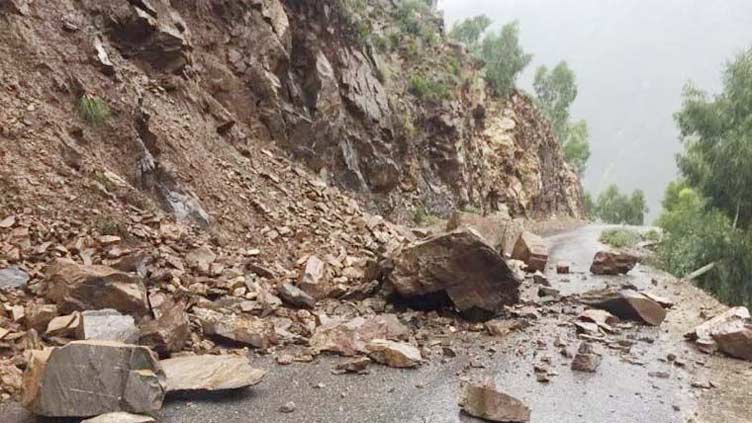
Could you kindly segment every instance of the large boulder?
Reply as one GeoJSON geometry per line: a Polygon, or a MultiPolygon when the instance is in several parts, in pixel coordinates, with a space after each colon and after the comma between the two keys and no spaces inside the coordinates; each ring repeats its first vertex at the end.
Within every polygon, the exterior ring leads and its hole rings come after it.
{"type": "Polygon", "coordinates": [[[527,266],[528,271],[533,272],[537,271],[544,272],[548,258],[548,249],[544,240],[540,237],[528,231],[524,231],[519,236],[515,244],[512,257],[517,260],[523,261],[527,266]]]}
{"type": "Polygon", "coordinates": [[[57,304],[60,313],[66,314],[77,311],[104,309],[111,308],[123,313],[139,317],[145,316],[149,311],[147,300],[147,293],[143,282],[139,277],[124,273],[110,267],[97,265],[81,265],[71,262],[59,260],[49,267],[47,271],[47,286],[46,297],[57,304]]]}
{"type": "Polygon", "coordinates": [[[632,290],[615,290],[607,289],[605,290],[588,292],[581,297],[581,302],[595,308],[605,310],[622,319],[637,321],[654,326],[660,325],[666,317],[666,311],[659,303],[647,296],[639,292],[632,290]]]}
{"type": "Polygon", "coordinates": [[[519,302],[519,287],[521,282],[500,254],[488,244],[474,230],[460,229],[455,231],[436,235],[409,245],[392,255],[393,269],[388,275],[388,281],[400,296],[413,300],[416,304],[421,302],[423,297],[435,294],[445,293],[454,306],[467,317],[485,319],[499,312],[503,305],[510,305],[519,302]]]}
{"type": "Polygon", "coordinates": [[[593,274],[606,275],[612,275],[625,274],[634,268],[640,259],[633,255],[624,252],[602,251],[598,251],[594,257],[590,270],[593,274]]]}
{"type": "Polygon", "coordinates": [[[266,373],[266,370],[256,369],[251,366],[248,358],[230,355],[215,356],[205,355],[201,356],[184,356],[160,361],[166,375],[167,381],[167,391],[190,391],[203,390],[207,391],[237,389],[255,385],[260,383],[266,373]]]}
{"type": "Polygon", "coordinates": [[[148,413],[160,410],[166,389],[165,376],[154,354],[147,347],[104,341],[74,341],[62,347],[32,351],[23,379],[22,404],[35,414],[50,417],[89,417],[116,411],[124,411],[132,413],[148,413]]]}

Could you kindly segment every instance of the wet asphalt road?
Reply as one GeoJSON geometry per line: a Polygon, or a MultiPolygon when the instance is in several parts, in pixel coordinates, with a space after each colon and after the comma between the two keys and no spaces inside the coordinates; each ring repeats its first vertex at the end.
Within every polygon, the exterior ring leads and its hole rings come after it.
{"type": "MultiPolygon", "coordinates": [[[[271,369],[264,382],[250,390],[206,396],[169,398],[157,419],[165,423],[300,422],[363,422],[438,423],[475,422],[479,421],[462,415],[457,403],[461,379],[493,378],[501,390],[526,402],[532,408],[532,421],[538,423],[631,422],[685,422],[694,412],[698,395],[690,387],[691,376],[686,368],[676,368],[665,360],[667,352],[683,348],[680,333],[670,323],[658,328],[637,327],[623,330],[617,337],[636,340],[631,352],[645,364],[637,365],[624,361],[618,351],[604,349],[604,359],[595,374],[572,372],[569,367],[571,359],[563,356],[553,342],[559,336],[573,353],[579,343],[571,323],[572,316],[559,313],[561,306],[554,305],[533,326],[502,339],[475,333],[458,334],[452,345],[459,355],[449,359],[434,357],[425,365],[416,370],[396,370],[373,365],[368,375],[333,375],[330,368],[341,359],[334,357],[321,357],[311,364],[273,365],[269,358],[256,359],[255,366],[271,369]],[[543,362],[556,374],[548,384],[536,381],[533,366],[543,362]],[[279,413],[279,407],[292,400],[298,409],[290,414],[279,413]],[[650,372],[665,372],[668,378],[649,376],[650,372]]],[[[599,278],[585,273],[595,252],[601,247],[596,240],[603,227],[589,226],[547,238],[551,254],[549,265],[563,259],[572,263],[573,274],[560,277],[548,271],[553,284],[564,295],[626,282],[642,287],[650,286],[651,273],[639,267],[625,277],[599,278]]],[[[0,422],[39,422],[15,404],[0,405],[0,422]]],[[[693,353],[682,350],[682,357],[693,353]]]]}

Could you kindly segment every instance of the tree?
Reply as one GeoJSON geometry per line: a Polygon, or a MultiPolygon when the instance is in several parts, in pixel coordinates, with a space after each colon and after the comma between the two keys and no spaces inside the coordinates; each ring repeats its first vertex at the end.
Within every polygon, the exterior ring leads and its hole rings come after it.
{"type": "Polygon", "coordinates": [[[724,86],[722,93],[713,97],[689,84],[684,88],[682,109],[674,115],[686,150],[678,158],[679,168],[688,185],[697,189],[702,196],[707,198],[711,206],[716,207],[732,219],[734,227],[739,226],[747,228],[752,224],[752,197],[748,194],[752,183],[752,100],[752,47],[726,65],[723,82],[724,86]]]}
{"type": "Polygon", "coordinates": [[[643,190],[636,190],[629,196],[620,193],[618,187],[612,184],[603,192],[598,197],[595,205],[594,216],[599,218],[606,223],[619,224],[641,225],[644,224],[644,216],[648,211],[643,190]]]}
{"type": "Polygon", "coordinates": [[[591,152],[588,139],[589,133],[586,121],[582,120],[572,124],[568,124],[565,140],[563,142],[563,150],[566,161],[573,166],[580,176],[584,175],[591,152]]]}
{"type": "Polygon", "coordinates": [[[485,15],[480,15],[471,18],[465,19],[454,24],[449,33],[449,37],[465,44],[469,52],[475,55],[480,54],[480,42],[481,36],[493,21],[485,15]]]}
{"type": "Polygon", "coordinates": [[[511,93],[518,75],[529,63],[532,59],[532,55],[525,53],[519,43],[519,27],[518,22],[514,21],[503,26],[499,32],[490,32],[484,37],[481,47],[481,57],[486,62],[485,71],[485,77],[491,86],[495,94],[500,97],[508,97],[511,93]]]}
{"type": "Polygon", "coordinates": [[[566,134],[569,128],[569,108],[577,96],[578,92],[575,80],[575,75],[564,60],[550,71],[544,64],[537,69],[533,85],[539,105],[551,121],[556,133],[562,141],[566,138],[566,134]]]}

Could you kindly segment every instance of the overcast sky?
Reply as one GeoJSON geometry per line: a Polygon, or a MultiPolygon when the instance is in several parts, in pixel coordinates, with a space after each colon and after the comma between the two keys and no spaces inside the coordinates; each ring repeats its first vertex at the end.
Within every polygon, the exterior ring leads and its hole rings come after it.
{"type": "Polygon", "coordinates": [[[752,44],[752,0],[440,0],[448,25],[459,19],[484,13],[494,20],[496,29],[507,21],[519,20],[521,45],[535,57],[518,84],[530,91],[533,69],[542,64],[552,67],[561,60],[566,60],[577,75],[579,94],[572,108],[573,118],[586,119],[590,127],[592,156],[583,182],[586,190],[595,194],[610,183],[616,183],[625,191],[642,188],[647,194],[652,219],[660,212],[660,204],[666,184],[676,176],[675,155],[680,149],[672,114],[680,107],[682,87],[687,80],[716,93],[721,87],[721,70],[725,61],[752,44]]]}

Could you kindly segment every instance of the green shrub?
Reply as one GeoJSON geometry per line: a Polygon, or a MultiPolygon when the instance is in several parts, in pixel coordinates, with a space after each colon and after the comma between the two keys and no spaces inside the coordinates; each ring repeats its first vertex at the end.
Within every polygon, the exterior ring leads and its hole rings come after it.
{"type": "Polygon", "coordinates": [[[448,87],[444,82],[436,81],[431,78],[421,74],[416,74],[411,77],[409,81],[409,91],[419,99],[437,102],[446,99],[450,97],[450,91],[448,87]]]}
{"type": "Polygon", "coordinates": [[[633,247],[642,240],[639,233],[635,231],[626,229],[610,229],[602,232],[598,241],[616,248],[626,248],[633,247]]]}
{"type": "Polygon", "coordinates": [[[434,225],[441,222],[441,219],[435,216],[430,213],[423,207],[419,207],[414,211],[413,220],[415,224],[422,226],[429,226],[434,225]]]}
{"type": "Polygon", "coordinates": [[[79,101],[79,111],[82,117],[88,122],[97,125],[104,123],[110,116],[110,110],[106,102],[100,98],[96,96],[88,94],[84,94],[79,101]]]}
{"type": "Polygon", "coordinates": [[[657,242],[661,240],[661,235],[659,231],[655,229],[650,229],[650,230],[646,232],[641,235],[643,240],[648,241],[652,241],[657,242]]]}

